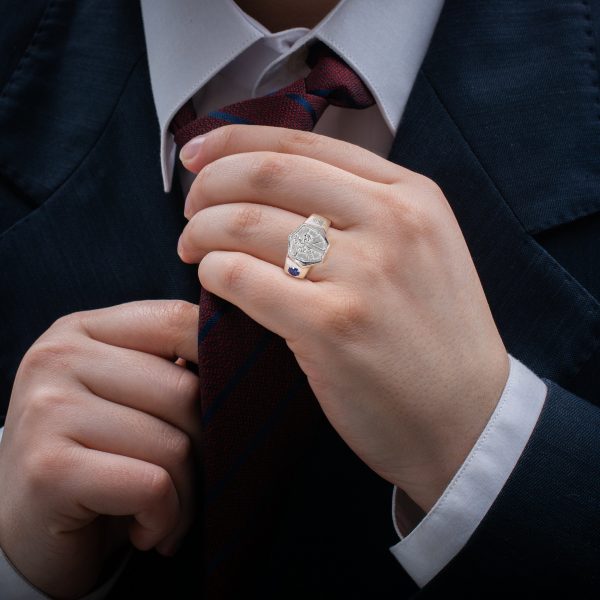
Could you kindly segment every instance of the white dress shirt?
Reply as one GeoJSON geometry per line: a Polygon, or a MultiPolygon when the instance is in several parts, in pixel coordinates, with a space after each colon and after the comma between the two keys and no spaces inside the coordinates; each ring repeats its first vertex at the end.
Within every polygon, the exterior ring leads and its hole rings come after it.
{"type": "MultiPolygon", "coordinates": [[[[170,189],[177,161],[175,144],[168,130],[172,116],[191,97],[199,115],[234,102],[274,91],[307,74],[308,70],[304,62],[307,44],[318,39],[337,52],[358,74],[373,94],[377,105],[360,111],[329,106],[315,128],[315,132],[354,143],[386,157],[429,43],[444,0],[379,0],[375,11],[372,3],[359,0],[342,0],[314,29],[296,28],[273,34],[243,12],[233,0],[141,0],[152,88],[160,127],[161,166],[165,191],[170,189]]],[[[390,551],[419,586],[425,585],[460,551],[492,505],[518,460],[539,417],[546,395],[546,384],[511,356],[509,379],[497,407],[473,449],[434,507],[405,538],[396,526],[400,540],[390,551]]],[[[0,551],[0,595],[7,600],[46,598],[24,581],[0,551]]],[[[186,193],[194,176],[179,166],[178,174],[186,193]]],[[[111,585],[104,585],[85,600],[99,600],[107,594],[111,585]]]]}

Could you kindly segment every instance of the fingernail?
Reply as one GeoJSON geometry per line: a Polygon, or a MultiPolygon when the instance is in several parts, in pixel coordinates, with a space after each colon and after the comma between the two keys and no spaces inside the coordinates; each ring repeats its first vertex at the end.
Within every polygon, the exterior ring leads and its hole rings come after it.
{"type": "Polygon", "coordinates": [[[182,258],[183,250],[182,242],[180,237],[178,241],[177,248],[177,252],[180,257],[181,258],[182,258]]]}
{"type": "Polygon", "coordinates": [[[182,163],[189,162],[195,158],[199,152],[199,151],[207,136],[203,135],[194,138],[184,145],[181,150],[179,156],[182,163]]]}

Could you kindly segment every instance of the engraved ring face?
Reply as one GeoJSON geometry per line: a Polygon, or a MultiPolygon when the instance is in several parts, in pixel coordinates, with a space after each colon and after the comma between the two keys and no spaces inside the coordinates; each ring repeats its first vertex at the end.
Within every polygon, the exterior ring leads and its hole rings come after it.
{"type": "Polygon", "coordinates": [[[291,259],[304,266],[313,265],[322,262],[329,247],[329,243],[326,237],[324,229],[304,223],[290,234],[288,238],[288,254],[291,259]]]}

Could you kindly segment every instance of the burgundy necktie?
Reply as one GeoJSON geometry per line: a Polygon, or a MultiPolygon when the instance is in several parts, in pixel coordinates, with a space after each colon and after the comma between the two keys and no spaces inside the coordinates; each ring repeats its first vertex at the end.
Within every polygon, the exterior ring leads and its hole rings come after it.
{"type": "MultiPolygon", "coordinates": [[[[294,477],[295,466],[301,459],[312,434],[322,423],[323,418],[317,402],[293,355],[283,340],[257,324],[234,306],[203,290],[200,297],[199,358],[203,434],[204,520],[204,597],[209,600],[233,597],[235,590],[247,588],[269,556],[271,535],[284,499],[287,482],[294,477]]],[[[259,124],[311,131],[328,105],[362,109],[375,104],[372,95],[351,68],[323,44],[318,43],[310,49],[307,61],[312,70],[309,75],[269,95],[232,104],[198,118],[190,100],[177,114],[170,125],[179,148],[194,137],[226,124],[259,124]]],[[[282,247],[282,266],[286,249],[282,247]]]]}

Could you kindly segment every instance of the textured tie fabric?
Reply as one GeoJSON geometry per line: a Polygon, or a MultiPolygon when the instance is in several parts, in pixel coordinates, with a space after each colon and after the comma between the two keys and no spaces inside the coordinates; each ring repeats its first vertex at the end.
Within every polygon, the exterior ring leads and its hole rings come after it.
{"type": "MultiPolygon", "coordinates": [[[[324,423],[318,403],[294,357],[284,341],[254,322],[236,307],[202,290],[200,299],[199,358],[203,436],[203,496],[204,598],[232,598],[248,586],[269,558],[270,540],[285,499],[286,488],[312,436],[324,423]]],[[[375,104],[372,95],[351,68],[323,44],[319,43],[311,48],[307,61],[312,70],[309,75],[269,95],[232,104],[198,118],[190,100],[177,114],[170,125],[179,147],[194,137],[227,124],[259,124],[311,131],[329,104],[361,110],[375,104]]]]}

